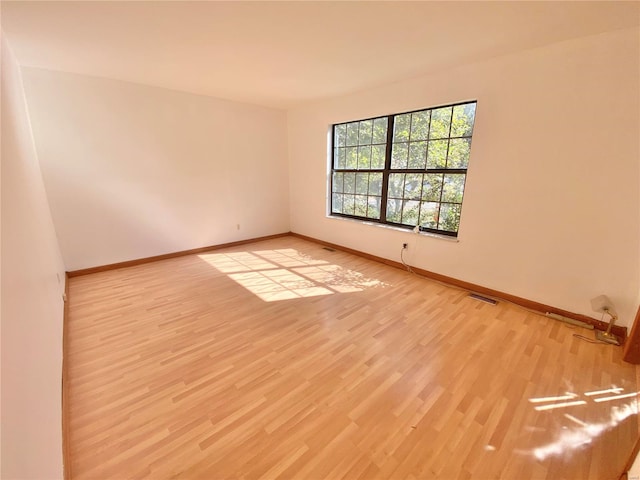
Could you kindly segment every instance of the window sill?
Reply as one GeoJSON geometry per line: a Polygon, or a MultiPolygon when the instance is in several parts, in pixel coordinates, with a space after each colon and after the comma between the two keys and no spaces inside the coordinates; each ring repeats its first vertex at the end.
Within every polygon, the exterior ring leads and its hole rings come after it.
{"type": "Polygon", "coordinates": [[[413,230],[380,223],[337,216],[335,216],[328,214],[326,218],[333,220],[343,221],[353,223],[387,229],[405,233],[422,237],[428,237],[455,243],[459,243],[459,238],[430,232],[423,232],[415,233],[413,230]]]}

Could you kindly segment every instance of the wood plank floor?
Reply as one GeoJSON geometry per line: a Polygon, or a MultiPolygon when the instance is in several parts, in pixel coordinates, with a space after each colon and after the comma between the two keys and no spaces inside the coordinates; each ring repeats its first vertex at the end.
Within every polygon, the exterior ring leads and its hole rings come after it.
{"type": "Polygon", "coordinates": [[[622,362],[622,348],[584,342],[572,334],[594,335],[507,303],[494,306],[469,298],[466,292],[417,277],[404,271],[292,237],[282,238],[71,279],[67,351],[70,470],[72,479],[143,478],[431,479],[554,479],[605,480],[618,478],[638,435],[636,367],[622,362]]]}

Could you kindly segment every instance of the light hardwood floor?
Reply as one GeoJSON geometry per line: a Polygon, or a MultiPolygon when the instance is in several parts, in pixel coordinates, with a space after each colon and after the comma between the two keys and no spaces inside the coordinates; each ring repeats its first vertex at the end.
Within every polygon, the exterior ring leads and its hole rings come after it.
{"type": "Polygon", "coordinates": [[[621,361],[622,348],[579,341],[573,334],[593,335],[507,303],[492,306],[467,297],[467,293],[388,266],[296,238],[287,237],[118,270],[71,278],[67,351],[70,470],[72,479],[147,478],[444,479],[542,479],[617,480],[638,434],[635,367],[621,361]],[[586,395],[615,387],[615,392],[586,395]]]}

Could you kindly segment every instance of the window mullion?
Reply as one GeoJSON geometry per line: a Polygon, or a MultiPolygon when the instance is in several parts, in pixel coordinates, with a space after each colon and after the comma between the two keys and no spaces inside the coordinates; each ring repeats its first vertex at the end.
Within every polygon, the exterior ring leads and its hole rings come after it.
{"type": "Polygon", "coordinates": [[[388,193],[389,176],[391,165],[391,158],[393,139],[394,118],[393,114],[388,116],[387,134],[385,156],[385,164],[382,181],[382,191],[380,211],[380,221],[386,222],[387,201],[388,193]]]}
{"type": "Polygon", "coordinates": [[[466,178],[475,113],[475,101],[414,111],[334,125],[330,136],[332,142],[331,189],[331,210],[333,215],[334,204],[333,189],[339,190],[336,201],[342,200],[343,206],[335,205],[339,210],[335,215],[401,226],[408,229],[411,225],[402,224],[404,211],[402,207],[409,193],[417,208],[411,207],[412,218],[417,212],[417,222],[419,226],[424,202],[433,202],[428,206],[427,217],[423,230],[457,237],[461,201],[466,178]],[[425,165],[409,163],[402,168],[393,168],[395,129],[396,122],[404,140],[405,134],[408,138],[407,143],[398,143],[408,149],[403,155],[411,155],[413,143],[424,141],[425,145],[416,143],[414,155],[422,152],[429,155],[425,165]],[[391,174],[405,177],[397,196],[400,205],[394,204],[389,218],[390,186],[391,174]],[[372,215],[370,201],[374,191],[380,205],[378,218],[368,218],[372,215]],[[358,192],[364,191],[362,183],[357,177],[367,172],[366,193],[366,206],[362,202],[358,192]],[[453,182],[451,196],[445,194],[445,177],[453,182]],[[459,127],[453,128],[458,105],[462,105],[459,110],[461,121],[459,127]],[[410,173],[412,186],[416,181],[415,190],[407,190],[407,177],[410,173]],[[429,194],[423,197],[427,176],[429,180],[429,194]],[[447,219],[444,225],[443,208],[446,202],[447,219]],[[375,188],[372,188],[371,176],[376,173],[375,188]],[[437,176],[440,184],[439,192],[435,192],[437,176]],[[385,138],[380,137],[386,121],[385,138]],[[437,122],[434,128],[434,116],[437,112],[437,122]],[[347,189],[353,189],[353,193],[345,193],[347,189]],[[344,143],[344,147],[338,147],[337,143],[344,143]],[[339,171],[340,178],[333,177],[339,171]],[[432,212],[438,216],[431,219],[432,212]],[[414,121],[417,129],[413,133],[414,121]],[[368,139],[370,128],[372,138],[368,139]],[[434,161],[429,164],[432,155],[434,161]],[[421,116],[414,116],[416,112],[421,116]]]}
{"type": "Polygon", "coordinates": [[[453,107],[451,113],[449,120],[449,127],[447,147],[447,151],[445,159],[445,172],[442,173],[442,186],[440,192],[440,197],[438,203],[438,214],[437,229],[440,230],[443,197],[445,185],[444,181],[448,165],[449,149],[451,140],[450,140],[452,128],[453,120],[453,107]]]}
{"type": "MultiPolygon", "coordinates": [[[[332,127],[331,142],[331,152],[332,158],[331,165],[330,180],[331,178],[329,196],[330,200],[330,214],[333,214],[334,208],[333,200],[334,196],[334,173],[336,170],[336,164],[335,166],[336,158],[336,127],[334,124],[332,127]]],[[[344,186],[344,179],[343,184],[344,186]]]]}

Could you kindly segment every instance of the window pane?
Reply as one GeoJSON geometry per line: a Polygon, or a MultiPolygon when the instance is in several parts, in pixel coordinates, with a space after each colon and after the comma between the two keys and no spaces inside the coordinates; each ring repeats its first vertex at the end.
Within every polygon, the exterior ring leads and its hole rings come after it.
{"type": "Polygon", "coordinates": [[[372,143],[378,144],[382,144],[386,143],[387,133],[387,128],[388,120],[385,116],[385,118],[379,118],[374,120],[373,125],[373,134],[372,143]]]}
{"type": "Polygon", "coordinates": [[[361,194],[366,195],[368,192],[368,180],[369,174],[367,173],[357,173],[356,176],[356,188],[355,190],[357,194],[361,194]]]}
{"type": "Polygon", "coordinates": [[[461,205],[457,204],[446,204],[442,203],[440,208],[441,212],[440,214],[439,229],[453,232],[457,232],[459,225],[461,205]]]}
{"type": "Polygon", "coordinates": [[[410,143],[409,148],[409,153],[408,168],[417,168],[424,169],[426,164],[427,142],[420,141],[422,142],[415,142],[410,143]]]}
{"type": "Polygon", "coordinates": [[[452,107],[446,107],[433,110],[432,112],[429,139],[440,139],[449,137],[452,107]]]}
{"type": "Polygon", "coordinates": [[[369,196],[367,202],[368,200],[368,204],[367,217],[371,218],[380,219],[380,197],[375,197],[369,196]]]}
{"type": "Polygon", "coordinates": [[[422,199],[428,201],[439,202],[441,193],[443,178],[443,174],[424,174],[422,195],[422,199]]]}
{"type": "Polygon", "coordinates": [[[404,187],[404,180],[405,174],[389,174],[388,196],[392,198],[402,198],[404,187]]]}
{"type": "Polygon", "coordinates": [[[403,205],[402,218],[401,222],[402,224],[415,226],[418,222],[419,206],[419,201],[405,200],[403,205]]]}
{"type": "Polygon", "coordinates": [[[343,173],[336,173],[333,173],[332,190],[334,192],[342,192],[343,190],[343,173]]]}
{"type": "Polygon", "coordinates": [[[435,202],[422,202],[420,212],[420,224],[422,227],[436,229],[437,227],[438,221],[439,203],[435,202]]]}
{"type": "Polygon", "coordinates": [[[342,213],[350,215],[354,215],[354,196],[352,195],[344,195],[343,200],[343,209],[342,213]]]}
{"type": "Polygon", "coordinates": [[[334,151],[334,168],[339,169],[345,168],[345,164],[346,152],[345,148],[336,148],[334,151]]]}
{"type": "Polygon", "coordinates": [[[454,139],[450,140],[447,164],[447,168],[467,168],[469,159],[471,138],[466,138],[464,139],[454,139]]]}
{"type": "Polygon", "coordinates": [[[359,145],[367,145],[371,144],[372,134],[373,120],[365,120],[360,122],[359,123],[359,145]]]}
{"type": "Polygon", "coordinates": [[[368,203],[367,202],[367,196],[357,195],[355,197],[355,203],[354,214],[358,216],[366,217],[368,203]]]}
{"type": "Polygon", "coordinates": [[[468,103],[470,104],[459,105],[455,107],[454,106],[451,133],[452,137],[472,136],[475,117],[476,103],[468,103]]]}
{"type": "Polygon", "coordinates": [[[347,193],[354,193],[355,191],[355,173],[353,172],[348,172],[344,173],[344,192],[347,193]]]}
{"type": "Polygon", "coordinates": [[[412,114],[411,125],[411,141],[420,140],[426,140],[428,136],[429,123],[430,117],[430,111],[426,111],[422,112],[417,112],[412,114]]]}
{"type": "Polygon", "coordinates": [[[354,146],[358,144],[358,134],[359,122],[353,122],[346,125],[346,146],[354,146]]]}
{"type": "Polygon", "coordinates": [[[345,168],[350,169],[357,169],[357,147],[347,147],[346,150],[346,157],[345,168]]]}
{"type": "Polygon", "coordinates": [[[341,194],[334,193],[332,196],[332,212],[335,213],[342,213],[342,203],[343,195],[341,194]]]}
{"type": "Polygon", "coordinates": [[[404,199],[420,199],[422,186],[422,174],[406,174],[404,185],[404,199]]]}
{"type": "Polygon", "coordinates": [[[463,196],[465,177],[467,175],[461,174],[446,174],[444,177],[444,184],[443,188],[442,201],[446,202],[461,203],[463,196]]]}
{"type": "Polygon", "coordinates": [[[371,166],[372,169],[383,169],[385,164],[385,159],[386,145],[375,145],[372,147],[371,166]]]}
{"type": "Polygon", "coordinates": [[[439,140],[435,141],[429,141],[427,160],[427,169],[440,168],[445,168],[446,163],[448,140],[439,140]]]}
{"type": "Polygon", "coordinates": [[[402,210],[402,200],[389,198],[387,201],[387,205],[386,220],[389,222],[400,223],[402,210]]]}
{"type": "Polygon", "coordinates": [[[409,140],[410,118],[411,118],[410,114],[404,114],[402,115],[396,115],[394,118],[394,142],[406,142],[409,140]]]}
{"type": "Polygon", "coordinates": [[[382,183],[383,173],[371,173],[369,177],[369,184],[368,195],[375,195],[380,196],[382,192],[382,183]]]}
{"type": "Polygon", "coordinates": [[[358,150],[358,169],[370,169],[371,146],[361,146],[358,150]]]}
{"type": "Polygon", "coordinates": [[[407,168],[408,148],[408,143],[394,143],[392,148],[391,169],[402,169],[407,168]]]}
{"type": "Polygon", "coordinates": [[[417,225],[430,230],[456,233],[459,225],[462,204],[476,110],[476,101],[467,103],[344,123],[333,125],[333,150],[331,184],[331,211],[335,213],[411,227],[417,225]],[[382,218],[382,209],[387,213],[382,218]]]}
{"type": "Polygon", "coordinates": [[[345,146],[346,136],[346,125],[342,124],[340,125],[336,125],[334,128],[334,147],[341,146],[345,146]]]}

